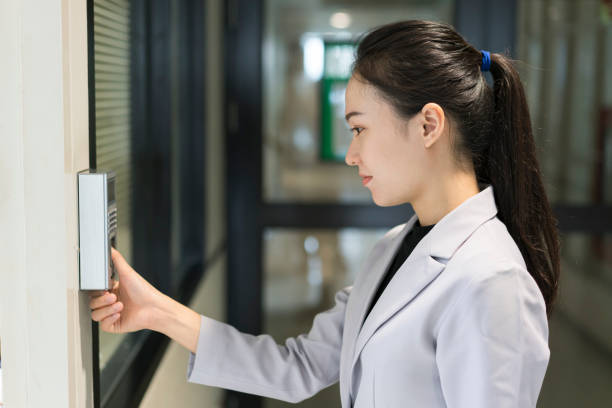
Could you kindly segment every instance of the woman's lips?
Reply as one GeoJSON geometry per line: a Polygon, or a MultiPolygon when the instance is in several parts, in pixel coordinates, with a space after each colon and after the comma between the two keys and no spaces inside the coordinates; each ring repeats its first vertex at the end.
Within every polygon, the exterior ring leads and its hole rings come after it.
{"type": "Polygon", "coordinates": [[[362,177],[362,183],[364,186],[367,185],[372,178],[372,176],[365,176],[367,177],[362,177]]]}

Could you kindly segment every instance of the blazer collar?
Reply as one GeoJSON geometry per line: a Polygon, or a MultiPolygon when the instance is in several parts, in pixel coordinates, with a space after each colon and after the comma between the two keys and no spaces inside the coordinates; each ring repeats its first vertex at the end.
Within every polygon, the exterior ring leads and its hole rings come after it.
{"type": "Polygon", "coordinates": [[[450,259],[456,251],[481,224],[496,216],[497,212],[494,196],[493,187],[488,185],[484,190],[466,200],[461,204],[441,219],[434,227],[426,237],[429,247],[428,251],[431,256],[438,259],[450,259]]]}
{"type": "Polygon", "coordinates": [[[359,323],[363,322],[356,339],[350,372],[368,341],[381,326],[422,291],[443,271],[448,260],[479,226],[496,215],[497,211],[492,186],[488,186],[484,190],[468,199],[441,219],[427,235],[420,241],[389,283],[365,321],[363,317],[382,278],[386,272],[400,244],[417,220],[416,214],[407,222],[401,232],[397,234],[389,244],[387,249],[369,273],[371,277],[367,278],[362,293],[366,303],[362,305],[359,323]]]}

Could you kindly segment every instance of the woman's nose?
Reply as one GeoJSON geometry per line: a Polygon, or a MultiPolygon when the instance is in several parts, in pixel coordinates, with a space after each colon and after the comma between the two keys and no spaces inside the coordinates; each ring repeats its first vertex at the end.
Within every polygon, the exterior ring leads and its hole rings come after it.
{"type": "Polygon", "coordinates": [[[354,166],[358,164],[358,161],[359,157],[357,151],[355,139],[353,139],[350,144],[348,150],[346,154],[345,159],[346,164],[350,166],[354,166]]]}

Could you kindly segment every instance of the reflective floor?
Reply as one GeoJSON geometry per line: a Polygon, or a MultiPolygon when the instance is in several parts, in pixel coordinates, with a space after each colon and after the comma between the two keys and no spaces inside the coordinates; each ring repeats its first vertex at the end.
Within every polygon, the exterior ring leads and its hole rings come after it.
{"type": "Polygon", "coordinates": [[[577,327],[562,314],[558,313],[550,320],[550,340],[551,358],[545,379],[538,406],[543,407],[607,407],[612,406],[612,355],[599,347],[577,327]]]}

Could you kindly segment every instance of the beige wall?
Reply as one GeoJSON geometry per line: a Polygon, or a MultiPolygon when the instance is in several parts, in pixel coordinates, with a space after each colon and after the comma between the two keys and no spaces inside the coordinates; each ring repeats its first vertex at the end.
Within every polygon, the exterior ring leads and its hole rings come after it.
{"type": "Polygon", "coordinates": [[[92,406],[91,327],[86,297],[78,291],[76,192],[76,171],[88,167],[87,59],[85,2],[77,0],[49,0],[43,1],[10,0],[0,2],[0,135],[1,139],[0,158],[0,255],[2,262],[0,269],[0,336],[2,340],[2,363],[5,406],[22,408],[51,406],[80,408],[92,406]]]}

